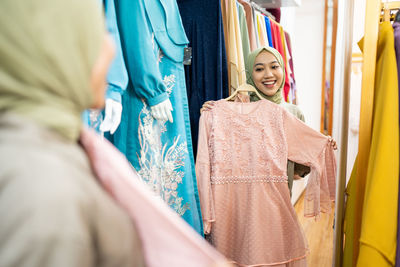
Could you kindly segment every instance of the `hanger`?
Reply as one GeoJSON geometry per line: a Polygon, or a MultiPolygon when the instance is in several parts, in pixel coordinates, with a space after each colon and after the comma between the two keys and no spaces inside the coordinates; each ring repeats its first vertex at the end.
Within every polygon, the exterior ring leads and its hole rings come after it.
{"type": "Polygon", "coordinates": [[[384,8],[383,21],[387,22],[388,21],[390,22],[391,13],[389,8],[387,4],[387,2],[384,3],[384,8]]]}
{"type": "Polygon", "coordinates": [[[229,96],[229,97],[224,100],[228,101],[232,100],[239,94],[237,93],[244,92],[253,92],[261,99],[265,99],[265,98],[261,96],[261,94],[257,91],[255,87],[249,84],[245,83],[241,85],[229,96]]]}

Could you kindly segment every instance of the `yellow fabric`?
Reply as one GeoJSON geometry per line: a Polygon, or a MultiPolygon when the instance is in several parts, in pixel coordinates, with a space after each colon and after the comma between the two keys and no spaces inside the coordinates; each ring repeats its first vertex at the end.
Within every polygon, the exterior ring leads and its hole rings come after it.
{"type": "Polygon", "coordinates": [[[100,6],[97,1],[91,0],[84,1],[80,0],[0,0],[0,112],[10,112],[19,114],[57,132],[72,141],[77,141],[81,127],[80,115],[83,110],[90,107],[93,101],[93,93],[90,83],[92,69],[99,55],[105,32],[105,27],[100,6]]]}
{"type": "Polygon", "coordinates": [[[236,0],[230,0],[229,5],[229,50],[230,70],[231,88],[231,92],[237,89],[242,84],[246,83],[246,76],[244,60],[243,56],[242,41],[241,39],[239,21],[236,0]]]}
{"type": "Polygon", "coordinates": [[[279,28],[282,41],[283,49],[284,54],[282,55],[285,62],[285,63],[288,62],[287,58],[287,54],[286,50],[287,50],[286,44],[286,40],[283,27],[279,24],[279,28]]]}
{"type": "MultiPolygon", "coordinates": [[[[361,227],[362,215],[364,200],[365,193],[366,177],[366,173],[362,175],[359,170],[356,175],[353,183],[354,183],[355,190],[354,210],[353,234],[353,266],[356,266],[357,262],[357,259],[359,251],[359,240],[361,233],[361,227]]],[[[361,51],[364,52],[364,37],[357,43],[361,51]]],[[[369,158],[369,155],[363,155],[364,157],[369,158]]],[[[370,124],[369,133],[372,127],[370,124]]],[[[364,126],[364,130],[366,130],[365,128],[364,126]]]]}
{"type": "Polygon", "coordinates": [[[344,245],[343,260],[342,267],[353,267],[353,253],[354,231],[354,224],[355,196],[356,190],[355,192],[356,187],[354,186],[357,172],[357,158],[356,158],[346,190],[347,199],[345,213],[343,230],[344,234],[344,245]]]}
{"type": "Polygon", "coordinates": [[[231,88],[230,69],[230,61],[229,44],[229,40],[228,35],[229,37],[229,33],[228,28],[229,30],[228,17],[229,14],[228,9],[228,4],[230,0],[221,0],[221,9],[223,25],[224,32],[224,36],[226,55],[227,59],[228,79],[228,87],[231,88]]]}
{"type": "Polygon", "coordinates": [[[371,247],[367,245],[361,245],[360,248],[359,256],[357,264],[357,266],[366,266],[364,267],[370,266],[383,267],[390,266],[394,266],[394,264],[390,264],[379,251],[375,248],[371,247]]]}
{"type": "Polygon", "coordinates": [[[394,38],[393,29],[390,22],[383,22],[380,26],[378,42],[373,119],[372,138],[367,173],[361,230],[360,245],[357,267],[377,267],[394,266],[395,262],[397,229],[397,213],[399,170],[399,129],[397,67],[394,46],[394,38]]]}
{"type": "Polygon", "coordinates": [[[264,19],[262,14],[258,12],[256,12],[257,30],[258,37],[260,44],[261,47],[269,46],[269,44],[266,38],[265,34],[262,34],[265,32],[266,34],[266,31],[263,31],[263,23],[265,26],[265,19],[264,19]]]}

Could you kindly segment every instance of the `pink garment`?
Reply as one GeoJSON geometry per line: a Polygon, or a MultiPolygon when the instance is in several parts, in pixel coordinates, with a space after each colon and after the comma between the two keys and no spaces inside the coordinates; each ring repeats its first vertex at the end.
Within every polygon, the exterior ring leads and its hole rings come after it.
{"type": "Polygon", "coordinates": [[[321,212],[328,212],[335,195],[336,159],[327,137],[309,127],[281,107],[267,100],[248,103],[232,102],[221,100],[216,102],[212,110],[203,112],[200,119],[199,140],[196,167],[199,193],[205,230],[214,246],[224,255],[241,266],[306,266],[305,258],[308,249],[306,240],[291,202],[287,181],[287,159],[312,167],[305,197],[305,216],[316,216],[321,212]]]}
{"type": "Polygon", "coordinates": [[[226,262],[225,258],[220,254],[200,236],[182,219],[174,212],[159,198],[150,192],[122,154],[106,140],[103,140],[94,133],[86,129],[82,131],[80,140],[82,145],[86,151],[89,158],[94,172],[98,178],[101,185],[111,196],[129,215],[139,231],[145,256],[147,266],[151,267],[166,266],[182,267],[193,266],[210,266],[216,263],[221,263],[226,262]]]}

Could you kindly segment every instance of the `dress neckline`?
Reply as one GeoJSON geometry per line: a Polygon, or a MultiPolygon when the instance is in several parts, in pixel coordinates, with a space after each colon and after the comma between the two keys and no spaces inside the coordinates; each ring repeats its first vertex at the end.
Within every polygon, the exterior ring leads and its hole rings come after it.
{"type": "Polygon", "coordinates": [[[250,102],[246,103],[240,102],[229,102],[224,99],[222,100],[221,101],[222,105],[220,106],[222,107],[226,110],[237,115],[242,116],[247,116],[252,115],[252,114],[257,112],[264,101],[269,101],[267,100],[262,99],[255,102],[250,102]],[[245,113],[241,113],[241,112],[230,107],[228,106],[236,106],[248,106],[252,105],[255,107],[253,108],[252,108],[250,112],[245,113]]]}

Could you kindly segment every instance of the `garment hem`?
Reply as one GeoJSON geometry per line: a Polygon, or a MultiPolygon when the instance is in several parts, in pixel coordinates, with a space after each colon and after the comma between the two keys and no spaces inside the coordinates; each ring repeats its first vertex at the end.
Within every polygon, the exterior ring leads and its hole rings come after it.
{"type": "Polygon", "coordinates": [[[252,264],[248,265],[244,264],[241,264],[235,261],[229,261],[229,263],[235,264],[241,267],[257,267],[268,266],[272,266],[277,265],[284,264],[299,260],[306,258],[306,257],[309,253],[309,251],[308,251],[302,256],[298,257],[288,260],[280,262],[270,263],[266,263],[252,264]]]}

